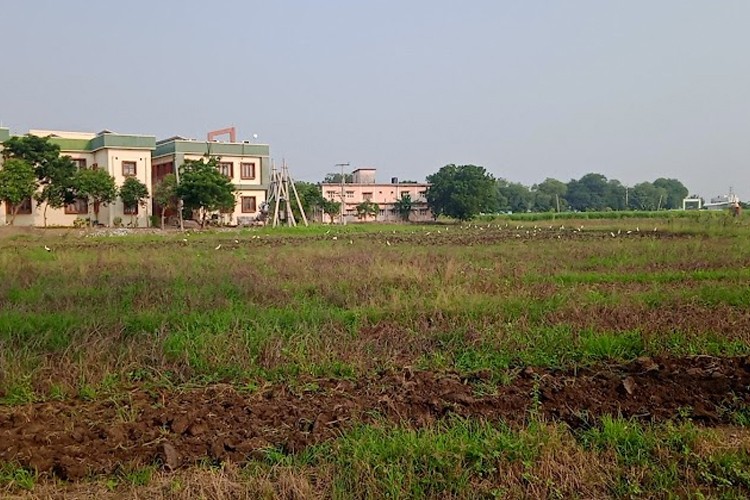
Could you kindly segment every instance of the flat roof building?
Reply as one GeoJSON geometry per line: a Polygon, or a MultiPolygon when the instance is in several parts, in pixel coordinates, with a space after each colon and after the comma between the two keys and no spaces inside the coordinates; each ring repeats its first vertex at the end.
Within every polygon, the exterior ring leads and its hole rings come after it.
{"type": "MultiPolygon", "coordinates": [[[[115,180],[116,185],[120,188],[127,177],[135,177],[147,186],[151,186],[151,154],[155,147],[155,136],[131,134],[119,134],[105,129],[99,133],[50,130],[29,130],[28,135],[43,137],[49,137],[50,142],[59,146],[61,156],[69,156],[79,168],[94,168],[106,170],[115,180]]],[[[30,199],[23,203],[18,212],[14,223],[18,225],[37,226],[73,226],[76,219],[89,217],[89,208],[83,199],[59,209],[49,207],[30,199]]],[[[148,225],[148,219],[151,214],[150,204],[132,209],[126,209],[119,198],[114,203],[100,207],[98,223],[112,226],[116,218],[120,218],[123,224],[133,223],[142,227],[148,225]]],[[[0,224],[7,224],[13,208],[4,203],[0,203],[0,224]]],[[[0,141],[7,141],[11,136],[8,129],[0,129],[0,141]]]]}
{"type": "Polygon", "coordinates": [[[357,206],[364,202],[370,202],[378,205],[378,214],[374,217],[364,218],[360,217],[359,220],[394,221],[402,220],[396,206],[396,201],[408,195],[412,198],[412,210],[408,220],[417,221],[425,221],[432,218],[432,214],[427,206],[426,193],[430,185],[426,183],[400,183],[396,177],[392,178],[390,183],[376,183],[376,168],[360,168],[352,171],[352,183],[321,183],[322,196],[330,201],[343,202],[344,206],[344,212],[347,222],[358,220],[357,211],[357,206]]]}
{"type": "MultiPolygon", "coordinates": [[[[188,160],[199,160],[208,156],[218,157],[220,171],[230,179],[234,185],[237,202],[233,211],[221,215],[228,224],[241,224],[256,218],[259,214],[261,205],[266,202],[266,193],[270,180],[270,153],[268,144],[258,144],[248,141],[232,142],[197,140],[176,136],[157,142],[153,155],[151,180],[152,188],[169,173],[178,173],[179,168],[188,160]]],[[[153,206],[154,213],[158,213],[158,207],[153,206]]]]}

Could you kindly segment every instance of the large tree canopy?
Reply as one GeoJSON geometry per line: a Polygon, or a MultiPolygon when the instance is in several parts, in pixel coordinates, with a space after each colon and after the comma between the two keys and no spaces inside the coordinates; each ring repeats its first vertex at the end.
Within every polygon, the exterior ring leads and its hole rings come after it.
{"type": "Polygon", "coordinates": [[[666,197],[662,204],[662,208],[673,209],[682,208],[683,199],[687,197],[689,193],[688,189],[677,179],[658,178],[652,184],[657,188],[665,189],[666,197]]]}
{"type": "Polygon", "coordinates": [[[3,149],[2,154],[4,158],[15,158],[22,159],[32,166],[37,177],[40,181],[50,176],[49,168],[60,156],[60,147],[50,142],[48,137],[40,137],[32,135],[25,136],[15,136],[10,138],[3,143],[3,149]]]}
{"type": "Polygon", "coordinates": [[[504,179],[498,179],[497,184],[498,196],[497,194],[498,205],[498,209],[505,211],[518,212],[526,212],[531,210],[534,204],[534,194],[525,186],[519,183],[509,182],[504,179]]]}
{"type": "Polygon", "coordinates": [[[12,137],[4,142],[2,155],[6,159],[21,159],[30,165],[35,173],[37,186],[42,188],[34,193],[34,199],[40,204],[44,204],[44,218],[46,226],[46,211],[48,207],[59,208],[74,201],[75,197],[73,178],[76,172],[76,166],[69,156],[60,156],[60,147],[50,142],[49,137],[41,137],[30,135],[12,137]]]}
{"type": "Polygon", "coordinates": [[[547,178],[542,183],[532,186],[532,191],[535,195],[534,204],[534,209],[541,212],[552,211],[561,211],[566,209],[567,203],[565,197],[567,193],[567,185],[561,181],[551,178],[547,178]]]}
{"type": "Polygon", "coordinates": [[[213,157],[206,159],[186,161],[180,168],[179,183],[177,187],[177,194],[183,201],[184,207],[193,210],[203,210],[203,217],[201,223],[203,225],[208,212],[233,209],[236,203],[234,192],[234,187],[230,179],[221,173],[218,169],[218,158],[213,157]]]}
{"type": "Polygon", "coordinates": [[[443,215],[464,221],[472,218],[482,212],[493,212],[496,208],[496,195],[495,180],[491,174],[486,171],[484,167],[473,165],[458,165],[450,164],[443,167],[437,172],[427,177],[427,181],[431,184],[426,194],[427,202],[435,217],[443,215]]]}

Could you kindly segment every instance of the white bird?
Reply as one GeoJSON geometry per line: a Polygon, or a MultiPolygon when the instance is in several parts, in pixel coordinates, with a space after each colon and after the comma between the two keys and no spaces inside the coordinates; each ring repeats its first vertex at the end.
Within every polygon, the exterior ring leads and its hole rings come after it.
{"type": "Polygon", "coordinates": [[[614,237],[616,236],[614,232],[610,232],[611,236],[614,237]]]}
{"type": "Polygon", "coordinates": [[[639,232],[639,227],[636,227],[636,232],[639,232]]]}
{"type": "Polygon", "coordinates": [[[387,239],[386,242],[387,246],[391,246],[391,244],[387,239]]]}
{"type": "Polygon", "coordinates": [[[185,243],[187,243],[188,240],[185,238],[184,238],[181,240],[185,243]]]}
{"type": "Polygon", "coordinates": [[[234,240],[235,244],[238,244],[239,242],[240,241],[236,239],[234,240]]]}
{"type": "Polygon", "coordinates": [[[621,233],[621,229],[618,229],[617,234],[620,235],[621,233]]]}
{"type": "Polygon", "coordinates": [[[657,231],[657,227],[654,227],[654,230],[652,231],[656,232],[657,231]]]}
{"type": "Polygon", "coordinates": [[[44,248],[47,252],[50,252],[52,249],[49,247],[45,245],[44,248]]]}
{"type": "Polygon", "coordinates": [[[631,229],[630,231],[629,229],[626,233],[627,235],[628,233],[628,235],[632,233],[631,229]]]}
{"type": "Polygon", "coordinates": [[[220,244],[216,246],[215,249],[216,250],[218,250],[223,246],[220,244]]]}
{"type": "Polygon", "coordinates": [[[353,240],[349,240],[349,244],[352,245],[353,244],[353,240]]]}
{"type": "Polygon", "coordinates": [[[332,237],[332,240],[336,241],[337,240],[337,236],[333,236],[335,237],[332,237]]]}

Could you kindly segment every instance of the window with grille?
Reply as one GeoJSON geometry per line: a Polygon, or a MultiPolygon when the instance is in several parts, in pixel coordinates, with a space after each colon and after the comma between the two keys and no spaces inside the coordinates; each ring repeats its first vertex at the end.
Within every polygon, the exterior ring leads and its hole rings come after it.
{"type": "Polygon", "coordinates": [[[251,162],[241,163],[241,179],[246,180],[254,180],[256,177],[256,167],[255,163],[251,162]]]}

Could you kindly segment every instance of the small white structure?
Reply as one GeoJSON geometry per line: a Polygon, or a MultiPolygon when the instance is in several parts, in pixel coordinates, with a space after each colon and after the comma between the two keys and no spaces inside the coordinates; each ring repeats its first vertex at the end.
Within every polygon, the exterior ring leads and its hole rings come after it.
{"type": "Polygon", "coordinates": [[[703,206],[703,199],[696,195],[692,195],[683,199],[682,204],[682,210],[700,210],[703,206]]]}

